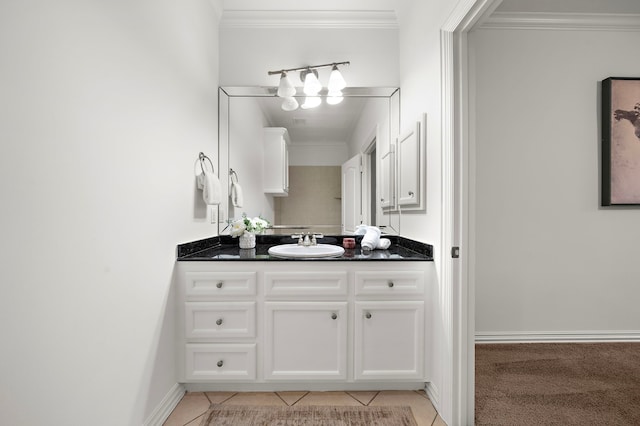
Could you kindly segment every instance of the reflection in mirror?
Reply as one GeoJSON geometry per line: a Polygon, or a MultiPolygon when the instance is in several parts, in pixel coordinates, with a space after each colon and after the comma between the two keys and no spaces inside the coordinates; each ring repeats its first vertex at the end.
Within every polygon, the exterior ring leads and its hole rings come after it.
{"type": "Polygon", "coordinates": [[[227,234],[226,224],[246,213],[249,217],[260,216],[270,221],[273,226],[272,233],[291,234],[297,232],[314,232],[326,234],[350,234],[361,223],[379,226],[386,233],[399,233],[399,214],[395,209],[395,200],[381,199],[395,192],[395,175],[378,172],[384,170],[382,156],[393,150],[399,127],[399,90],[395,88],[347,88],[343,90],[344,99],[339,105],[329,105],[325,102],[316,108],[285,111],[281,108],[283,99],[275,96],[276,88],[252,87],[220,88],[219,123],[219,135],[221,170],[220,177],[223,189],[228,191],[220,207],[222,227],[220,234],[227,234]]]}

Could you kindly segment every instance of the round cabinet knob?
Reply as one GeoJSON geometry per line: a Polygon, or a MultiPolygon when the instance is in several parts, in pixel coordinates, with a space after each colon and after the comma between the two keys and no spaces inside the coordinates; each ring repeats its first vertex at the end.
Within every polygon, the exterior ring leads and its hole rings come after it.
{"type": "Polygon", "coordinates": [[[220,367],[222,367],[224,364],[225,363],[221,360],[217,362],[217,366],[220,367]]]}
{"type": "Polygon", "coordinates": [[[391,281],[392,282],[388,282],[388,286],[389,288],[393,288],[394,287],[394,283],[391,281]]]}
{"type": "Polygon", "coordinates": [[[337,319],[337,315],[336,313],[332,313],[331,318],[331,319],[335,320],[337,319]]]}
{"type": "Polygon", "coordinates": [[[217,288],[219,289],[223,287],[223,282],[218,282],[216,285],[217,288]]]}
{"type": "Polygon", "coordinates": [[[409,196],[413,198],[414,197],[414,193],[413,191],[409,191],[408,194],[409,196]]]}
{"type": "Polygon", "coordinates": [[[217,325],[222,325],[223,321],[223,319],[219,318],[221,319],[217,319],[216,322],[217,325]]]}
{"type": "Polygon", "coordinates": [[[366,318],[369,319],[372,317],[371,313],[369,312],[368,311],[365,315],[366,318]]]}

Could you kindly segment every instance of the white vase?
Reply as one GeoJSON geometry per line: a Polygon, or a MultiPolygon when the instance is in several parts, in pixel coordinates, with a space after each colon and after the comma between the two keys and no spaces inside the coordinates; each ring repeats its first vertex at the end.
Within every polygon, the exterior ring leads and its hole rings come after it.
{"type": "Polygon", "coordinates": [[[256,244],[256,238],[255,234],[248,232],[244,232],[239,238],[239,247],[242,249],[250,249],[255,248],[256,244]]]}

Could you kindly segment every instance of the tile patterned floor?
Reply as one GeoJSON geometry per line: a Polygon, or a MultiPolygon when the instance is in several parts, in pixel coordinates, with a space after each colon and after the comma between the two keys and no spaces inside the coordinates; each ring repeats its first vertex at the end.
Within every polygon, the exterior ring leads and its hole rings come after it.
{"type": "Polygon", "coordinates": [[[212,403],[232,405],[277,405],[284,406],[303,405],[380,406],[407,405],[411,407],[415,419],[419,426],[446,426],[423,391],[353,391],[351,392],[195,392],[186,394],[165,422],[163,426],[198,426],[204,414],[212,403]]]}

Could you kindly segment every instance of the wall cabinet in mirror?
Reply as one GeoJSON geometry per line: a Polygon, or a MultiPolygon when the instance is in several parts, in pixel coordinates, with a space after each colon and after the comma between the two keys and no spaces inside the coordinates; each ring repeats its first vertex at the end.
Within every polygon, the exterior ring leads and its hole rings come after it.
{"type": "Polygon", "coordinates": [[[289,189],[289,153],[288,153],[290,141],[288,132],[286,128],[276,127],[264,128],[264,161],[263,172],[264,192],[271,195],[278,196],[287,196],[289,189]]]}
{"type": "Polygon", "coordinates": [[[422,127],[420,122],[416,122],[413,128],[401,134],[397,141],[398,151],[398,205],[404,210],[422,210],[425,206],[425,142],[424,133],[426,129],[426,114],[423,119],[422,127]]]}
{"type": "Polygon", "coordinates": [[[381,192],[381,207],[385,210],[392,210],[396,208],[395,201],[395,147],[392,143],[389,147],[389,151],[381,156],[381,174],[380,178],[381,192]]]}

